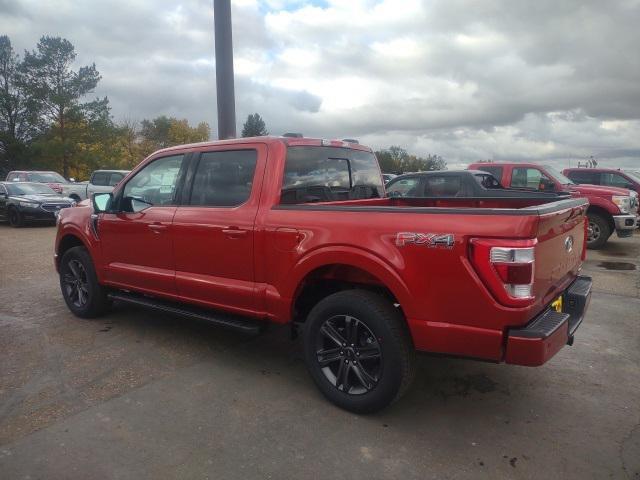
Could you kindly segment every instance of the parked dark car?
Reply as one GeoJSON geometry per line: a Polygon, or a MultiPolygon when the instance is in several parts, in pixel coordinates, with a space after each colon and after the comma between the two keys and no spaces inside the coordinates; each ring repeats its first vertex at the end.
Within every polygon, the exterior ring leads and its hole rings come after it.
{"type": "Polygon", "coordinates": [[[13,228],[23,226],[26,222],[37,221],[54,222],[59,210],[76,205],[73,200],[59,195],[47,185],[40,183],[18,182],[0,182],[0,221],[8,221],[13,228]]]}
{"type": "Polygon", "coordinates": [[[487,172],[475,170],[461,170],[457,171],[441,171],[421,172],[402,175],[395,178],[386,185],[387,196],[396,197],[443,198],[476,198],[495,199],[512,198],[517,199],[528,198],[542,198],[552,202],[568,195],[563,194],[504,188],[494,176],[487,172]]]}
{"type": "Polygon", "coordinates": [[[62,194],[63,185],[69,183],[63,176],[56,172],[52,171],[10,171],[6,178],[6,181],[11,182],[32,182],[43,183],[49,186],[58,194],[62,194]]]}

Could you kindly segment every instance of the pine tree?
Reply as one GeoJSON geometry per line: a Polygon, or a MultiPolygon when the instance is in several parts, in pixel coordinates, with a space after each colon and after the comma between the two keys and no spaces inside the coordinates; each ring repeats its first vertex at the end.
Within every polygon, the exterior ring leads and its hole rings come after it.
{"type": "Polygon", "coordinates": [[[247,120],[243,125],[242,136],[243,137],[265,136],[269,134],[266,128],[265,122],[258,113],[248,115],[247,120]]]}

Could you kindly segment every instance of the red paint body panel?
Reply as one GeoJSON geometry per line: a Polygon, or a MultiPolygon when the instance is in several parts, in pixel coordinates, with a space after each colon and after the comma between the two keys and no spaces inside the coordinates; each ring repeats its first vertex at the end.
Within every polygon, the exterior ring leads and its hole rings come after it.
{"type": "MultiPolygon", "coordinates": [[[[481,358],[493,361],[505,361],[505,353],[523,364],[534,364],[556,348],[544,347],[545,354],[523,342],[507,344],[507,329],[524,325],[541,312],[576,278],[581,264],[586,203],[551,209],[551,214],[522,209],[536,204],[519,199],[504,203],[496,200],[451,199],[446,200],[386,198],[332,202],[302,206],[279,206],[287,145],[326,145],[319,140],[261,137],[182,146],[159,151],[144,161],[116,187],[115,194],[146,164],[162,155],[252,147],[259,153],[250,199],[238,207],[227,208],[188,206],[153,207],[136,214],[99,214],[97,238],[89,228],[92,209],[85,204],[62,211],[56,244],[58,254],[67,235],[75,235],[90,250],[101,283],[237,313],[277,323],[287,323],[295,318],[295,300],[308,281],[318,275],[325,281],[341,281],[386,288],[395,299],[406,317],[417,350],[481,358]],[[529,240],[535,247],[534,300],[518,308],[505,306],[491,293],[470,261],[471,240],[475,238],[493,239],[503,246],[529,240]],[[445,248],[417,244],[395,245],[398,231],[453,235],[453,243],[445,248]],[[574,239],[574,252],[565,253],[564,242],[569,235],[574,239]],[[156,224],[168,227],[158,230],[149,227],[156,224]]],[[[369,151],[366,147],[337,141],[331,145],[369,151]]]]}

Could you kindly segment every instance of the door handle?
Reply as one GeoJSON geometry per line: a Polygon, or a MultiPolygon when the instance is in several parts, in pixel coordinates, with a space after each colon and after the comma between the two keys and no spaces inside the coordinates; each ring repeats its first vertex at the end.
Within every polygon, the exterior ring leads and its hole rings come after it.
{"type": "Polygon", "coordinates": [[[222,233],[229,237],[230,238],[242,238],[247,236],[247,230],[240,229],[237,227],[230,227],[222,229],[222,233]]]}
{"type": "Polygon", "coordinates": [[[168,226],[163,224],[157,223],[153,223],[148,225],[148,228],[151,229],[154,233],[159,234],[168,228],[168,226]]]}

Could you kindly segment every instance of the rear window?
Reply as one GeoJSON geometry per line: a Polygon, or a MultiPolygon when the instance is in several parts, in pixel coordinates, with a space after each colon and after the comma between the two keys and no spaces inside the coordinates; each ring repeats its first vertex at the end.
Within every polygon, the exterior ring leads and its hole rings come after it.
{"type": "Polygon", "coordinates": [[[374,153],[351,149],[334,147],[293,146],[288,148],[281,195],[281,203],[286,204],[306,203],[369,198],[380,198],[383,194],[382,178],[374,153]]]}

